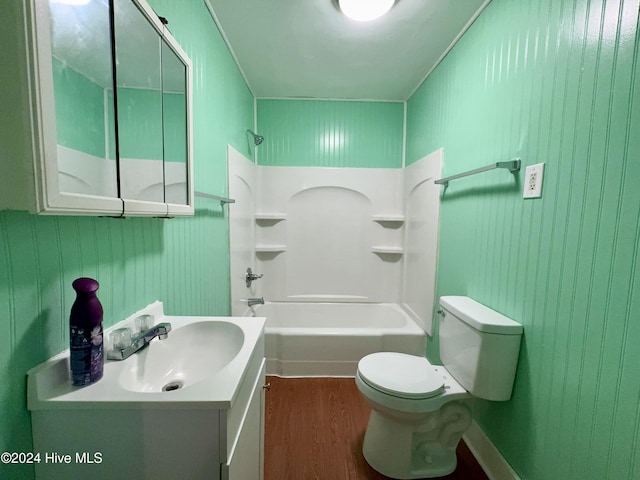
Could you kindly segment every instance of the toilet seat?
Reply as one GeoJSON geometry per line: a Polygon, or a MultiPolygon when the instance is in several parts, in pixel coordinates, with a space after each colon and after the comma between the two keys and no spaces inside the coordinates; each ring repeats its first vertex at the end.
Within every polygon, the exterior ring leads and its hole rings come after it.
{"type": "Polygon", "coordinates": [[[378,352],[363,357],[358,364],[358,373],[361,379],[371,387],[385,394],[404,399],[418,400],[431,398],[444,393],[444,377],[436,371],[426,358],[395,352],[378,352]]]}

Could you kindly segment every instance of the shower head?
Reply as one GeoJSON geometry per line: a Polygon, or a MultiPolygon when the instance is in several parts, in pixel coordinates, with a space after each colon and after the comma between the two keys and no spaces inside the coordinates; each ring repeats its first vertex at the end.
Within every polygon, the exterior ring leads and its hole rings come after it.
{"type": "Polygon", "coordinates": [[[255,134],[253,131],[249,130],[247,130],[247,133],[251,134],[253,138],[254,142],[255,145],[257,146],[261,144],[264,140],[264,137],[260,135],[255,134]]]}

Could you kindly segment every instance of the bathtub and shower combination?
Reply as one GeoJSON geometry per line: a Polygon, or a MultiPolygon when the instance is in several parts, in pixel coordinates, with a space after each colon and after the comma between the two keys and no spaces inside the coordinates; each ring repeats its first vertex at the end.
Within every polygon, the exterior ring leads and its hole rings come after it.
{"type": "Polygon", "coordinates": [[[401,352],[423,356],[426,348],[426,334],[414,321],[400,305],[391,303],[317,303],[295,302],[266,302],[265,304],[252,306],[247,315],[266,317],[265,338],[265,350],[267,374],[288,377],[355,377],[358,361],[367,354],[384,351],[401,352]]]}
{"type": "Polygon", "coordinates": [[[228,173],[229,194],[235,201],[229,211],[231,254],[230,258],[232,315],[266,317],[265,343],[268,374],[283,376],[334,376],[355,377],[359,360],[370,353],[392,351],[425,356],[427,331],[431,335],[434,308],[440,188],[430,180],[440,177],[443,151],[439,150],[401,169],[379,168],[331,168],[308,166],[259,165],[229,146],[228,153],[228,173]],[[264,276],[255,285],[247,284],[245,273],[248,267],[264,276]],[[267,299],[266,304],[247,307],[249,297],[267,299]]]}

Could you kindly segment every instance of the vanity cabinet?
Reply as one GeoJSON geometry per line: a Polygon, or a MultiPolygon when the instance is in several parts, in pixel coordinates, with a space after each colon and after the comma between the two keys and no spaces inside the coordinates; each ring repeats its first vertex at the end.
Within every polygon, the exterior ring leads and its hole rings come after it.
{"type": "Polygon", "coordinates": [[[255,382],[246,382],[239,394],[237,403],[230,410],[223,412],[223,426],[226,422],[227,439],[222,439],[222,457],[220,480],[263,480],[264,450],[264,418],[265,396],[265,363],[263,358],[259,374],[255,377],[255,382]]]}
{"type": "MultiPolygon", "coordinates": [[[[36,480],[66,480],[72,478],[89,478],[95,480],[111,480],[115,478],[146,480],[174,480],[180,478],[218,480],[263,480],[264,439],[265,365],[264,357],[255,356],[248,368],[235,400],[230,409],[200,408],[196,406],[164,408],[160,402],[156,405],[138,406],[134,403],[106,407],[100,406],[72,405],[70,409],[58,407],[51,410],[36,410],[31,412],[34,440],[34,452],[40,453],[40,461],[35,463],[36,480]],[[65,455],[70,455],[68,463],[61,458],[65,455]]],[[[45,380],[54,382],[65,378],[65,372],[59,372],[59,377],[45,380]]]]}
{"type": "Polygon", "coordinates": [[[192,215],[194,210],[191,147],[191,63],[159,18],[143,0],[93,0],[82,5],[58,0],[26,0],[8,3],[3,13],[0,39],[6,47],[0,59],[0,86],[4,96],[0,127],[0,209],[26,210],[41,214],[98,215],[142,215],[159,216],[192,215]]]}
{"type": "MultiPolygon", "coordinates": [[[[34,466],[37,480],[64,480],[72,478],[157,480],[194,479],[221,480],[259,480],[263,479],[265,396],[264,317],[166,317],[157,302],[106,331],[106,338],[117,328],[132,326],[135,318],[144,312],[154,314],[157,321],[167,321],[174,326],[166,341],[153,340],[146,348],[122,361],[106,361],[102,380],[82,388],[71,386],[69,370],[69,351],[62,352],[27,373],[27,405],[31,413],[34,452],[40,455],[34,466]],[[176,390],[163,390],[159,387],[150,388],[144,372],[151,373],[163,357],[173,379],[182,379],[186,385],[176,390]],[[204,329],[202,325],[206,321],[222,322],[219,329],[204,329]],[[209,377],[202,379],[197,376],[203,366],[209,377]],[[203,359],[202,347],[213,354],[203,359]],[[221,342],[212,343],[212,335],[221,342]]],[[[166,381],[164,367],[154,373],[166,381]]]]}

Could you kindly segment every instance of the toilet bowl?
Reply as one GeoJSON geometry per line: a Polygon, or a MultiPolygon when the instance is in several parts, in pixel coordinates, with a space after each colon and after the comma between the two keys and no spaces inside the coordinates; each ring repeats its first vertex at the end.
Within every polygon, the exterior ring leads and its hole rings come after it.
{"type": "Polygon", "coordinates": [[[356,386],[372,409],[363,444],[363,455],[371,467],[389,477],[399,479],[431,478],[446,475],[454,471],[457,464],[455,451],[461,437],[471,423],[470,400],[476,397],[491,400],[508,400],[511,395],[523,326],[467,297],[442,297],[439,336],[443,366],[433,365],[424,357],[392,352],[374,353],[361,358],[355,378],[356,386]]]}
{"type": "Polygon", "coordinates": [[[366,356],[359,363],[356,379],[357,386],[372,409],[363,444],[363,455],[371,467],[389,477],[400,479],[424,478],[447,475],[455,470],[457,464],[455,450],[460,438],[471,422],[471,413],[466,401],[473,397],[441,367],[431,365],[426,358],[400,353],[382,352],[366,356]]]}

